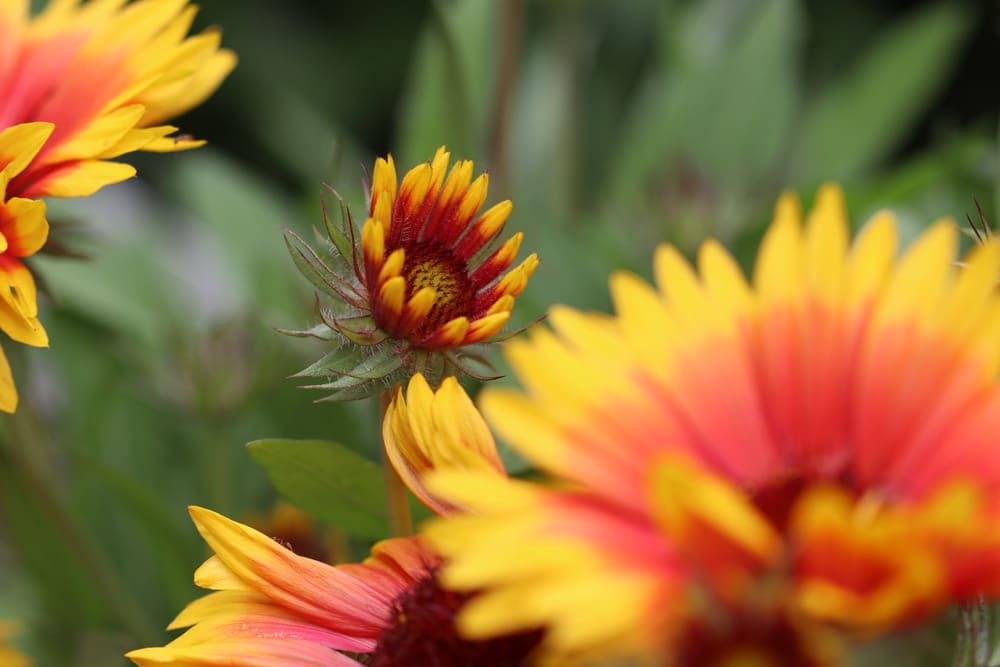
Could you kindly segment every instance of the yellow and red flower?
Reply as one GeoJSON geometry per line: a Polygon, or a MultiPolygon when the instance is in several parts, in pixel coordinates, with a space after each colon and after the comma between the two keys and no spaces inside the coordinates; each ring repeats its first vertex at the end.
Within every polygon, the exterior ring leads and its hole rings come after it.
{"type": "Polygon", "coordinates": [[[736,263],[715,241],[703,244],[695,271],[672,246],[657,249],[654,265],[657,290],[630,274],[616,274],[611,282],[617,317],[590,315],[557,306],[549,315],[556,332],[538,331],[527,341],[511,341],[506,354],[526,390],[486,390],[482,405],[489,422],[518,450],[561,482],[554,488],[470,472],[441,471],[424,482],[438,496],[464,506],[469,513],[439,520],[423,535],[447,560],[441,581],[458,590],[481,590],[459,618],[460,629],[475,639],[547,624],[547,649],[553,655],[671,654],[686,629],[698,625],[706,598],[728,618],[740,618],[746,608],[775,608],[772,618],[806,619],[809,626],[868,636],[913,623],[957,601],[1000,596],[1000,463],[993,440],[1000,429],[1000,300],[995,287],[1000,265],[1000,245],[993,240],[973,250],[962,268],[954,266],[958,237],[953,223],[938,221],[897,260],[897,232],[891,213],[877,213],[852,244],[842,194],[835,186],[824,186],[804,226],[797,198],[781,197],[749,285],[736,263]],[[506,557],[500,543],[520,545],[517,558],[506,557]]]}
{"type": "MultiPolygon", "coordinates": [[[[393,538],[376,544],[369,559],[360,564],[329,565],[297,554],[262,533],[197,506],[190,511],[197,527],[215,554],[195,573],[196,584],[216,591],[190,604],[173,622],[170,628],[192,627],[166,646],[134,650],[126,656],[142,667],[158,665],[257,667],[344,666],[394,667],[398,665],[517,665],[539,643],[537,630],[483,641],[467,641],[456,634],[452,619],[469,595],[443,590],[435,579],[441,558],[418,538],[393,538]]],[[[454,461],[454,467],[493,471],[492,476],[502,476],[493,441],[481,417],[453,377],[434,393],[419,374],[410,381],[408,405],[400,390],[386,414],[386,445],[393,461],[407,461],[404,479],[418,481],[414,491],[437,507],[441,505],[419,485],[419,473],[432,471],[437,462],[454,461]],[[427,447],[418,441],[425,437],[443,443],[447,453],[428,461],[414,455],[427,447]],[[460,416],[461,420],[442,422],[438,415],[460,416]]]]}
{"type": "Polygon", "coordinates": [[[449,170],[450,154],[441,146],[431,161],[412,168],[399,183],[392,156],[375,160],[368,217],[358,234],[342,203],[343,226],[325,225],[333,244],[333,256],[324,259],[291,231],[287,238],[292,255],[303,274],[334,299],[333,309],[321,310],[323,325],[308,331],[287,333],[310,335],[340,343],[343,347],[298,375],[317,377],[338,375],[334,381],[312,387],[334,391],[330,398],[342,400],[371,395],[387,384],[421,372],[435,380],[459,372],[478,377],[472,362],[481,361],[477,344],[492,342],[509,320],[515,297],[521,293],[539,262],[533,253],[507,273],[519,250],[523,235],[519,232],[498,246],[498,240],[513,206],[508,199],[479,214],[488,192],[488,176],[485,172],[472,181],[473,162],[460,160],[449,170]],[[350,353],[353,344],[364,347],[350,353]]]}
{"type": "MultiPolygon", "coordinates": [[[[34,278],[21,260],[39,250],[49,235],[42,198],[86,196],[106,185],[134,176],[135,168],[112,159],[133,151],[174,151],[200,146],[203,142],[171,135],[178,129],[163,122],[196,106],[213,92],[236,63],[234,54],[219,47],[219,32],[212,30],[187,38],[196,9],[184,0],[147,0],[126,4],[125,0],[54,1],[36,17],[30,16],[28,1],[4,0],[0,2],[0,236],[0,273],[7,288],[0,287],[0,327],[14,339],[35,346],[47,345],[46,333],[38,322],[34,278]]],[[[0,352],[0,410],[14,411],[17,397],[6,360],[0,352]]]]}
{"type": "Polygon", "coordinates": [[[95,0],[83,3],[73,0],[52,2],[38,17],[28,16],[28,3],[17,0],[0,3],[0,128],[33,122],[51,123],[50,134],[26,167],[7,184],[7,197],[71,197],[88,195],[106,185],[134,176],[133,166],[109,160],[134,151],[174,151],[200,146],[204,142],[171,136],[178,128],[162,123],[200,104],[215,90],[237,62],[233,52],[219,48],[220,34],[212,29],[191,38],[187,35],[197,9],[185,0],[95,0]]]}

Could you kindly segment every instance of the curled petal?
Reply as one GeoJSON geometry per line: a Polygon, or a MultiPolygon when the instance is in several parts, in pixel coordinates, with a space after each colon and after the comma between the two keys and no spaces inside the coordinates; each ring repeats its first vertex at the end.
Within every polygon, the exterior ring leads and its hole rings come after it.
{"type": "Polygon", "coordinates": [[[412,492],[426,505],[439,514],[452,513],[456,508],[451,504],[441,500],[428,490],[423,481],[432,470],[451,469],[478,471],[492,471],[503,476],[505,472],[492,437],[482,417],[456,379],[452,377],[445,378],[438,390],[433,392],[421,374],[411,377],[405,397],[401,387],[387,409],[383,425],[383,435],[388,459],[412,492]]]}

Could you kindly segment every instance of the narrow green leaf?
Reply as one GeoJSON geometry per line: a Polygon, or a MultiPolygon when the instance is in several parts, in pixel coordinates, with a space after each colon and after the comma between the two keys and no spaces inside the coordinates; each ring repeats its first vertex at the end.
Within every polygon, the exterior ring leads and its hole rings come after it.
{"type": "Polygon", "coordinates": [[[59,623],[62,627],[79,629],[108,623],[109,613],[92,578],[77,558],[55,558],[54,554],[66,553],[69,547],[42,508],[31,496],[27,483],[20,479],[7,458],[2,456],[0,470],[0,510],[11,547],[25,570],[36,583],[43,598],[46,612],[52,622],[59,623]]]}
{"type": "Polygon", "coordinates": [[[793,156],[791,173],[801,185],[810,185],[821,179],[847,179],[877,164],[906,136],[943,84],[953,67],[970,25],[971,14],[956,5],[944,3],[930,6],[894,23],[880,39],[873,41],[854,67],[818,97],[804,118],[793,156]]]}
{"type": "Polygon", "coordinates": [[[735,3],[730,0],[707,0],[674,12],[664,11],[661,49],[665,57],[646,76],[632,102],[608,176],[611,208],[643,197],[648,184],[679,168],[693,165],[716,184],[730,185],[763,180],[776,166],[790,139],[789,134],[799,103],[796,63],[800,60],[801,9],[795,0],[759,0],[735,3]]]}
{"type": "Polygon", "coordinates": [[[382,473],[377,465],[334,441],[268,439],[251,442],[247,446],[252,459],[263,468],[277,489],[287,500],[301,509],[328,522],[354,536],[378,539],[387,536],[387,514],[382,487],[382,473]]]}
{"type": "Polygon", "coordinates": [[[412,69],[407,79],[409,83],[401,105],[398,155],[404,164],[413,164],[430,158],[438,145],[446,144],[455,155],[473,156],[481,142],[491,109],[489,105],[495,68],[494,60],[499,4],[477,0],[459,0],[455,2],[432,2],[431,19],[425,28],[414,57],[412,69]]]}
{"type": "Polygon", "coordinates": [[[97,461],[81,457],[77,459],[82,468],[101,481],[120,507],[134,516],[137,524],[143,529],[142,535],[145,543],[149,545],[154,561],[146,563],[147,576],[158,575],[161,588],[173,605],[182,604],[189,598],[187,587],[191,579],[189,542],[190,529],[188,525],[184,526],[188,532],[181,528],[166,509],[161,497],[137,480],[110,468],[97,461]]]}

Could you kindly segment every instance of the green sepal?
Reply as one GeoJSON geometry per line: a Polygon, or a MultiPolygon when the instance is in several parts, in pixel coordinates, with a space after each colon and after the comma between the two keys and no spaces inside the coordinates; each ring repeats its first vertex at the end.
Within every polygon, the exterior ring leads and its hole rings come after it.
{"type": "Polygon", "coordinates": [[[357,366],[369,352],[363,348],[358,348],[352,345],[344,345],[328,352],[321,358],[304,369],[295,373],[290,377],[328,377],[334,375],[344,375],[348,370],[357,366]]]}
{"type": "Polygon", "coordinates": [[[367,379],[379,379],[401,368],[405,362],[403,356],[390,346],[385,346],[377,353],[369,356],[347,374],[353,377],[367,379]]]}
{"type": "Polygon", "coordinates": [[[479,382],[487,382],[499,379],[503,377],[503,375],[496,374],[496,368],[486,357],[480,354],[470,354],[462,352],[447,353],[447,361],[458,374],[465,375],[479,382]],[[485,369],[494,374],[488,374],[482,371],[485,369]]]}
{"type": "Polygon", "coordinates": [[[403,367],[404,363],[403,357],[389,346],[385,346],[373,353],[369,350],[352,368],[338,372],[339,377],[326,385],[314,387],[334,389],[355,384],[350,380],[361,381],[373,379],[379,379],[403,367]]]}
{"type": "Polygon", "coordinates": [[[354,237],[354,230],[353,219],[346,203],[336,190],[329,186],[325,186],[326,190],[321,196],[321,204],[324,224],[328,237],[342,258],[353,267],[357,261],[356,241],[354,237]],[[327,195],[333,196],[338,202],[341,215],[341,222],[339,226],[332,221],[326,201],[327,195]],[[350,239],[344,230],[348,230],[352,233],[350,239]]]}
{"type": "Polygon", "coordinates": [[[489,338],[486,342],[492,344],[504,342],[526,331],[535,325],[546,319],[548,315],[542,315],[524,325],[511,330],[501,330],[489,338]]]}
{"type": "Polygon", "coordinates": [[[340,335],[338,331],[332,330],[325,322],[321,322],[308,329],[304,330],[296,330],[280,328],[275,328],[275,331],[284,335],[303,338],[310,337],[325,341],[336,341],[340,339],[340,335]]]}
{"type": "Polygon", "coordinates": [[[385,341],[389,335],[376,327],[373,317],[369,315],[360,315],[344,317],[332,316],[328,311],[318,310],[322,321],[330,328],[335,330],[350,341],[363,346],[373,346],[385,341]]]}
{"type": "Polygon", "coordinates": [[[304,240],[291,230],[285,230],[284,238],[294,263],[301,274],[312,284],[323,293],[338,301],[345,301],[351,305],[360,308],[364,305],[356,294],[351,294],[354,290],[353,286],[334,272],[304,240]]]}
{"type": "Polygon", "coordinates": [[[403,378],[401,374],[394,374],[381,379],[365,381],[361,384],[351,387],[339,389],[327,395],[315,400],[316,403],[325,402],[345,402],[369,398],[378,394],[383,390],[395,383],[400,382],[403,378]]]}

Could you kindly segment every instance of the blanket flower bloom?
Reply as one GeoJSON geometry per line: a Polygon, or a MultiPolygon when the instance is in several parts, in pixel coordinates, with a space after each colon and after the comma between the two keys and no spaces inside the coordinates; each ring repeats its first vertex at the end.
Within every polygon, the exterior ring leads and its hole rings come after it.
{"type": "Polygon", "coordinates": [[[397,382],[420,371],[435,381],[458,372],[479,378],[475,363],[482,363],[481,344],[500,340],[499,332],[509,320],[515,297],[522,292],[539,261],[533,253],[508,273],[524,236],[519,232],[498,246],[498,240],[513,206],[508,199],[479,214],[488,192],[488,176],[485,172],[472,181],[473,162],[460,160],[448,171],[450,154],[441,146],[431,161],[412,168],[399,183],[392,155],[376,160],[373,172],[368,217],[358,234],[346,205],[341,202],[342,225],[334,225],[326,214],[326,230],[332,244],[328,258],[322,257],[292,232],[285,235],[291,254],[300,270],[320,291],[333,298],[332,309],[320,308],[321,324],[308,331],[286,333],[315,336],[338,344],[339,348],[297,375],[313,377],[337,376],[333,381],[311,387],[333,391],[329,399],[346,400],[372,395],[388,383],[397,382]]]}
{"type": "MultiPolygon", "coordinates": [[[[31,17],[27,0],[0,1],[0,270],[0,327],[16,341],[36,346],[47,346],[47,337],[37,318],[35,279],[21,260],[40,250],[48,236],[43,198],[85,196],[136,174],[133,166],[111,160],[133,151],[175,151],[200,146],[203,142],[172,134],[178,129],[163,122],[196,106],[210,95],[236,63],[235,55],[219,47],[220,34],[212,29],[194,37],[186,36],[197,9],[185,0],[147,0],[126,4],[125,0],[53,1],[36,17],[31,17]]],[[[11,412],[16,408],[17,395],[6,359],[0,351],[0,410],[11,412]]]]}
{"type": "MultiPolygon", "coordinates": [[[[769,608],[757,656],[780,655],[790,627],[811,634],[835,627],[847,637],[872,636],[922,620],[952,603],[1000,596],[1000,461],[994,449],[1000,426],[1000,392],[996,380],[1000,351],[1000,302],[995,285],[1000,266],[1000,244],[992,240],[972,250],[964,266],[956,268],[957,232],[948,220],[931,225],[897,261],[897,231],[891,213],[877,213],[851,244],[843,197],[837,186],[823,186],[804,226],[797,197],[781,196],[749,284],[733,259],[713,240],[700,248],[697,271],[672,246],[659,247],[654,263],[657,290],[627,272],[611,277],[616,317],[584,314],[557,306],[549,316],[554,328],[510,344],[506,353],[525,390],[486,389],[481,405],[492,426],[521,453],[556,478],[556,487],[444,469],[423,481],[440,498],[463,505],[469,513],[438,520],[422,534],[449,562],[441,572],[445,586],[479,592],[459,617],[459,629],[474,639],[546,624],[549,654],[720,655],[690,642],[713,634],[694,630],[720,617],[731,619],[729,639],[741,636],[754,609],[769,608]],[[500,543],[525,545],[516,558],[503,557],[500,543]]],[[[794,664],[837,664],[832,651],[794,664]]]]}
{"type": "MultiPolygon", "coordinates": [[[[168,645],[132,651],[126,656],[142,667],[169,665],[176,667],[227,665],[235,667],[367,666],[428,665],[455,666],[520,664],[540,641],[537,630],[480,641],[468,641],[456,634],[452,620],[469,595],[443,590],[436,581],[441,558],[417,537],[387,539],[373,546],[371,557],[359,564],[328,565],[297,554],[264,534],[208,510],[194,507],[190,516],[215,554],[195,573],[196,584],[216,591],[190,604],[173,622],[170,628],[192,627],[168,645]]],[[[437,438],[447,429],[450,457],[456,468],[489,469],[498,477],[502,475],[491,436],[478,412],[453,377],[434,393],[419,374],[410,381],[408,406],[401,390],[389,408],[387,448],[407,450],[391,460],[409,460],[408,471],[433,470],[434,464],[416,465],[411,454],[421,448],[412,438],[437,438]],[[460,414],[462,421],[441,422],[435,417],[446,411],[451,417],[460,414]],[[476,460],[482,452],[486,462],[476,460]]]]}

